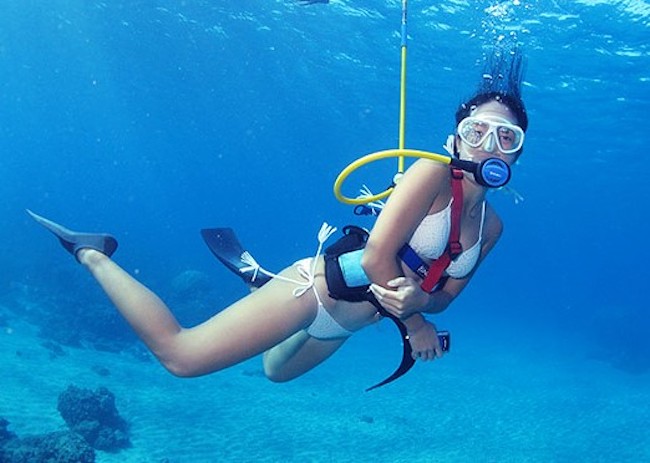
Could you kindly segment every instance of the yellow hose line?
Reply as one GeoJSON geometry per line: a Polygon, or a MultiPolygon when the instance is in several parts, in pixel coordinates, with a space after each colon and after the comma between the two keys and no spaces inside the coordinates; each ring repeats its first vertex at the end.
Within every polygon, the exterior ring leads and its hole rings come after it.
{"type": "MultiPolygon", "coordinates": [[[[402,45],[401,54],[401,71],[400,94],[400,103],[399,126],[399,140],[398,147],[401,151],[405,149],[405,127],[406,105],[406,75],[407,47],[402,45]]],[[[403,156],[398,156],[398,173],[403,173],[404,171],[405,160],[403,156]]]]}
{"type": "Polygon", "coordinates": [[[354,161],[341,171],[334,183],[334,194],[338,200],[346,204],[355,205],[365,204],[386,198],[391,193],[393,188],[391,187],[380,193],[372,196],[352,198],[344,196],[341,192],[342,185],[350,174],[359,168],[372,162],[384,159],[397,157],[403,159],[406,157],[417,158],[422,158],[444,163],[445,164],[450,164],[452,159],[451,157],[431,152],[409,149],[391,149],[372,153],[362,157],[354,161]]]}

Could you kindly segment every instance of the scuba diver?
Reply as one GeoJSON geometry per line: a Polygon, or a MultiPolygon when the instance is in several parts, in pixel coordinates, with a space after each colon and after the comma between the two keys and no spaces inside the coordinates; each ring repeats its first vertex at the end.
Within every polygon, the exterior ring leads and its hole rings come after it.
{"type": "MultiPolygon", "coordinates": [[[[430,361],[442,356],[445,347],[430,316],[444,311],[465,288],[502,234],[503,222],[486,198],[488,188],[475,175],[428,159],[419,159],[410,166],[396,186],[369,233],[356,227],[346,227],[342,238],[321,252],[334,228],[324,225],[318,236],[319,245],[314,257],[299,260],[276,275],[264,270],[242,246],[230,229],[206,229],[202,233],[212,252],[250,286],[257,289],[205,321],[193,327],[183,327],[160,298],[119,266],[112,258],[118,243],[112,235],[75,232],[29,211],[32,217],[56,236],[67,251],[90,272],[121,314],[166,369],[178,377],[193,377],[216,372],[263,353],[264,372],[271,381],[282,382],[296,378],[320,364],[333,354],[356,332],[386,317],[397,319],[405,331],[404,339],[412,360],[430,361]]],[[[514,165],[522,151],[528,118],[521,96],[523,57],[516,53],[497,53],[487,61],[487,68],[474,95],[459,106],[455,115],[455,129],[450,146],[458,162],[478,163],[495,157],[508,166],[514,165]]]]}

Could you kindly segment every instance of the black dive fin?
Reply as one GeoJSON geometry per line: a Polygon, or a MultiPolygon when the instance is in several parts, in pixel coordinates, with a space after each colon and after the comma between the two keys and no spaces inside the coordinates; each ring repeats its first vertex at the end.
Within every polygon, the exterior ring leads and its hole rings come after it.
{"type": "Polygon", "coordinates": [[[252,271],[244,273],[239,270],[249,265],[242,261],[242,255],[245,251],[231,228],[211,228],[201,230],[201,234],[208,247],[215,256],[221,262],[230,270],[241,278],[249,286],[259,288],[271,280],[271,277],[258,272],[254,280],[252,271]]]}
{"type": "Polygon", "coordinates": [[[81,233],[70,230],[27,209],[27,213],[37,222],[54,234],[59,240],[65,249],[77,259],[77,252],[81,249],[87,248],[94,249],[110,257],[114,253],[118,246],[117,240],[112,236],[108,234],[92,233],[81,233]]]}
{"type": "Polygon", "coordinates": [[[381,315],[390,319],[395,324],[399,331],[402,339],[403,354],[401,362],[397,369],[388,377],[382,381],[366,389],[367,392],[392,382],[404,375],[412,368],[415,363],[415,361],[412,356],[412,348],[408,339],[408,335],[406,327],[401,320],[386,311],[371,293],[369,293],[369,300],[378,310],[381,315]]]}

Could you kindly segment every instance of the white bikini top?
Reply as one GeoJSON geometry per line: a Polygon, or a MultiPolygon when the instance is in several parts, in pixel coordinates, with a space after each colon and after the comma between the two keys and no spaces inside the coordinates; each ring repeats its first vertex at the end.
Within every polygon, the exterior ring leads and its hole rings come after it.
{"type": "MultiPolygon", "coordinates": [[[[452,198],[446,208],[436,213],[425,216],[413,234],[409,242],[410,247],[423,259],[432,260],[436,259],[442,255],[448,243],[451,227],[451,210],[452,198]]],[[[453,278],[463,278],[470,273],[478,261],[481,251],[482,233],[485,216],[486,205],[485,200],[482,205],[482,211],[478,239],[475,244],[452,260],[446,270],[446,274],[453,278]]]]}

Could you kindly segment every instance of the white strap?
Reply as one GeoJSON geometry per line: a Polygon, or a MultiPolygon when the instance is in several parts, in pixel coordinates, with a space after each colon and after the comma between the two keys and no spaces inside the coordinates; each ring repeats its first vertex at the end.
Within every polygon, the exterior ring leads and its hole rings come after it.
{"type": "Polygon", "coordinates": [[[275,274],[264,269],[260,266],[250,253],[246,251],[240,256],[243,263],[248,265],[240,269],[240,273],[253,272],[251,281],[255,281],[259,272],[270,277],[298,285],[293,291],[294,297],[300,297],[313,286],[315,279],[315,274],[316,266],[324,244],[337,229],[324,222],[318,234],[318,240],[319,244],[310,269],[306,270],[302,267],[298,267],[298,271],[300,275],[305,281],[300,281],[275,274]]]}
{"type": "MultiPolygon", "coordinates": [[[[367,202],[366,206],[368,206],[372,213],[372,215],[379,215],[379,212],[381,212],[385,206],[385,201],[381,200],[367,202]]],[[[360,199],[367,198],[374,196],[371,190],[364,184],[360,190],[360,195],[356,198],[360,199]]]]}

